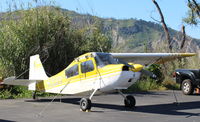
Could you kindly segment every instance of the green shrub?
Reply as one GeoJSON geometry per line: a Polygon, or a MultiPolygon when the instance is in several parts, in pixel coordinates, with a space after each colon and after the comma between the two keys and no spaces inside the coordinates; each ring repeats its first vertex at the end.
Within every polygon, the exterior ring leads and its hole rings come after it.
{"type": "Polygon", "coordinates": [[[164,78],[164,76],[162,72],[162,67],[158,64],[153,64],[146,69],[151,72],[157,76],[156,82],[159,84],[163,82],[164,78]]]}
{"type": "MultiPolygon", "coordinates": [[[[18,78],[28,79],[29,59],[30,55],[39,54],[42,61],[45,69],[47,73],[53,75],[59,72],[68,66],[74,58],[86,52],[99,51],[103,51],[107,52],[111,47],[111,43],[110,39],[103,34],[101,32],[98,24],[91,25],[91,28],[86,27],[86,28],[77,29],[71,26],[71,21],[67,15],[60,10],[60,8],[50,7],[42,7],[34,8],[27,10],[22,10],[13,12],[9,12],[4,14],[0,23],[0,69],[1,73],[4,77],[15,76],[18,78]]],[[[17,97],[29,97],[31,94],[31,92],[27,91],[27,88],[21,87],[12,87],[12,90],[5,90],[0,93],[8,95],[6,96],[1,94],[2,98],[17,97]],[[7,94],[11,91],[11,95],[7,94]]]]}
{"type": "Polygon", "coordinates": [[[142,80],[138,81],[130,87],[128,89],[129,92],[135,92],[142,91],[157,90],[163,90],[166,88],[161,85],[163,84],[158,84],[156,81],[149,78],[145,80],[142,80]]]}

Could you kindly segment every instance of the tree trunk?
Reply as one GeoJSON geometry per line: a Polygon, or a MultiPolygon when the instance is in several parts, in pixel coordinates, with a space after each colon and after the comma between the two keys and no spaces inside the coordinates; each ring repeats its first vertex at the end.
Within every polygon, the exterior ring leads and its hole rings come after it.
{"type": "Polygon", "coordinates": [[[183,36],[182,41],[180,48],[181,50],[184,46],[186,38],[185,27],[183,24],[182,28],[182,32],[183,36]]]}
{"type": "Polygon", "coordinates": [[[155,0],[152,0],[156,7],[160,15],[160,20],[161,18],[160,22],[162,23],[162,26],[164,30],[166,39],[167,39],[168,43],[168,45],[171,52],[172,49],[171,40],[168,28],[167,27],[165,22],[164,17],[160,8],[158,4],[155,0]]]}

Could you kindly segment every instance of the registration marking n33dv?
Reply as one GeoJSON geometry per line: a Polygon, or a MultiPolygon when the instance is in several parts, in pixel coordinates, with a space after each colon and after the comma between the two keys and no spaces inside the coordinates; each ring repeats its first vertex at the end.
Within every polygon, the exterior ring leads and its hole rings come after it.
{"type": "Polygon", "coordinates": [[[140,77],[142,72],[143,72],[150,76],[155,78],[155,75],[150,72],[143,70],[144,66],[156,63],[162,63],[173,60],[179,58],[193,56],[196,54],[194,53],[109,53],[91,52],[82,55],[78,57],[66,68],[62,71],[52,77],[48,77],[46,74],[38,54],[30,57],[29,79],[17,79],[13,77],[6,78],[3,82],[3,84],[28,86],[29,90],[46,92],[50,93],[67,94],[82,94],[90,92],[91,94],[86,98],[82,98],[80,102],[80,107],[82,111],[86,111],[91,109],[92,103],[91,105],[91,100],[94,94],[103,93],[108,93],[118,91],[124,98],[124,103],[126,107],[134,108],[136,103],[135,98],[131,95],[125,96],[121,91],[122,89],[126,89],[137,81],[140,77]]]}

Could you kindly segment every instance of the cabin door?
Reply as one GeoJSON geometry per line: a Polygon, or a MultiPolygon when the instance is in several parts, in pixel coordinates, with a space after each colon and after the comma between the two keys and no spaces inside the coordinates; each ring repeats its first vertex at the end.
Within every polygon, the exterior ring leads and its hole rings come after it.
{"type": "Polygon", "coordinates": [[[94,86],[96,82],[98,76],[97,75],[96,69],[94,65],[94,61],[92,58],[84,61],[80,64],[81,72],[81,87],[84,87],[85,90],[90,90],[94,89],[94,86]]]}

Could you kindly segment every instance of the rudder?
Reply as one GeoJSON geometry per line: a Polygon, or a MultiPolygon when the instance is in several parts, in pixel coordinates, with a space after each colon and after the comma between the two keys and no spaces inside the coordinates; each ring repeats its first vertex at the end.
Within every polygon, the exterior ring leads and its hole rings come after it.
{"type": "Polygon", "coordinates": [[[38,53],[37,55],[31,56],[30,59],[29,74],[29,80],[43,80],[48,79],[48,76],[46,74],[40,59],[38,53]]]}
{"type": "MultiPolygon", "coordinates": [[[[40,59],[38,53],[37,55],[31,56],[30,57],[29,72],[29,80],[44,80],[48,79],[48,76],[46,74],[40,59]]],[[[29,85],[28,88],[30,90],[36,90],[36,83],[33,83],[29,85]]]]}

